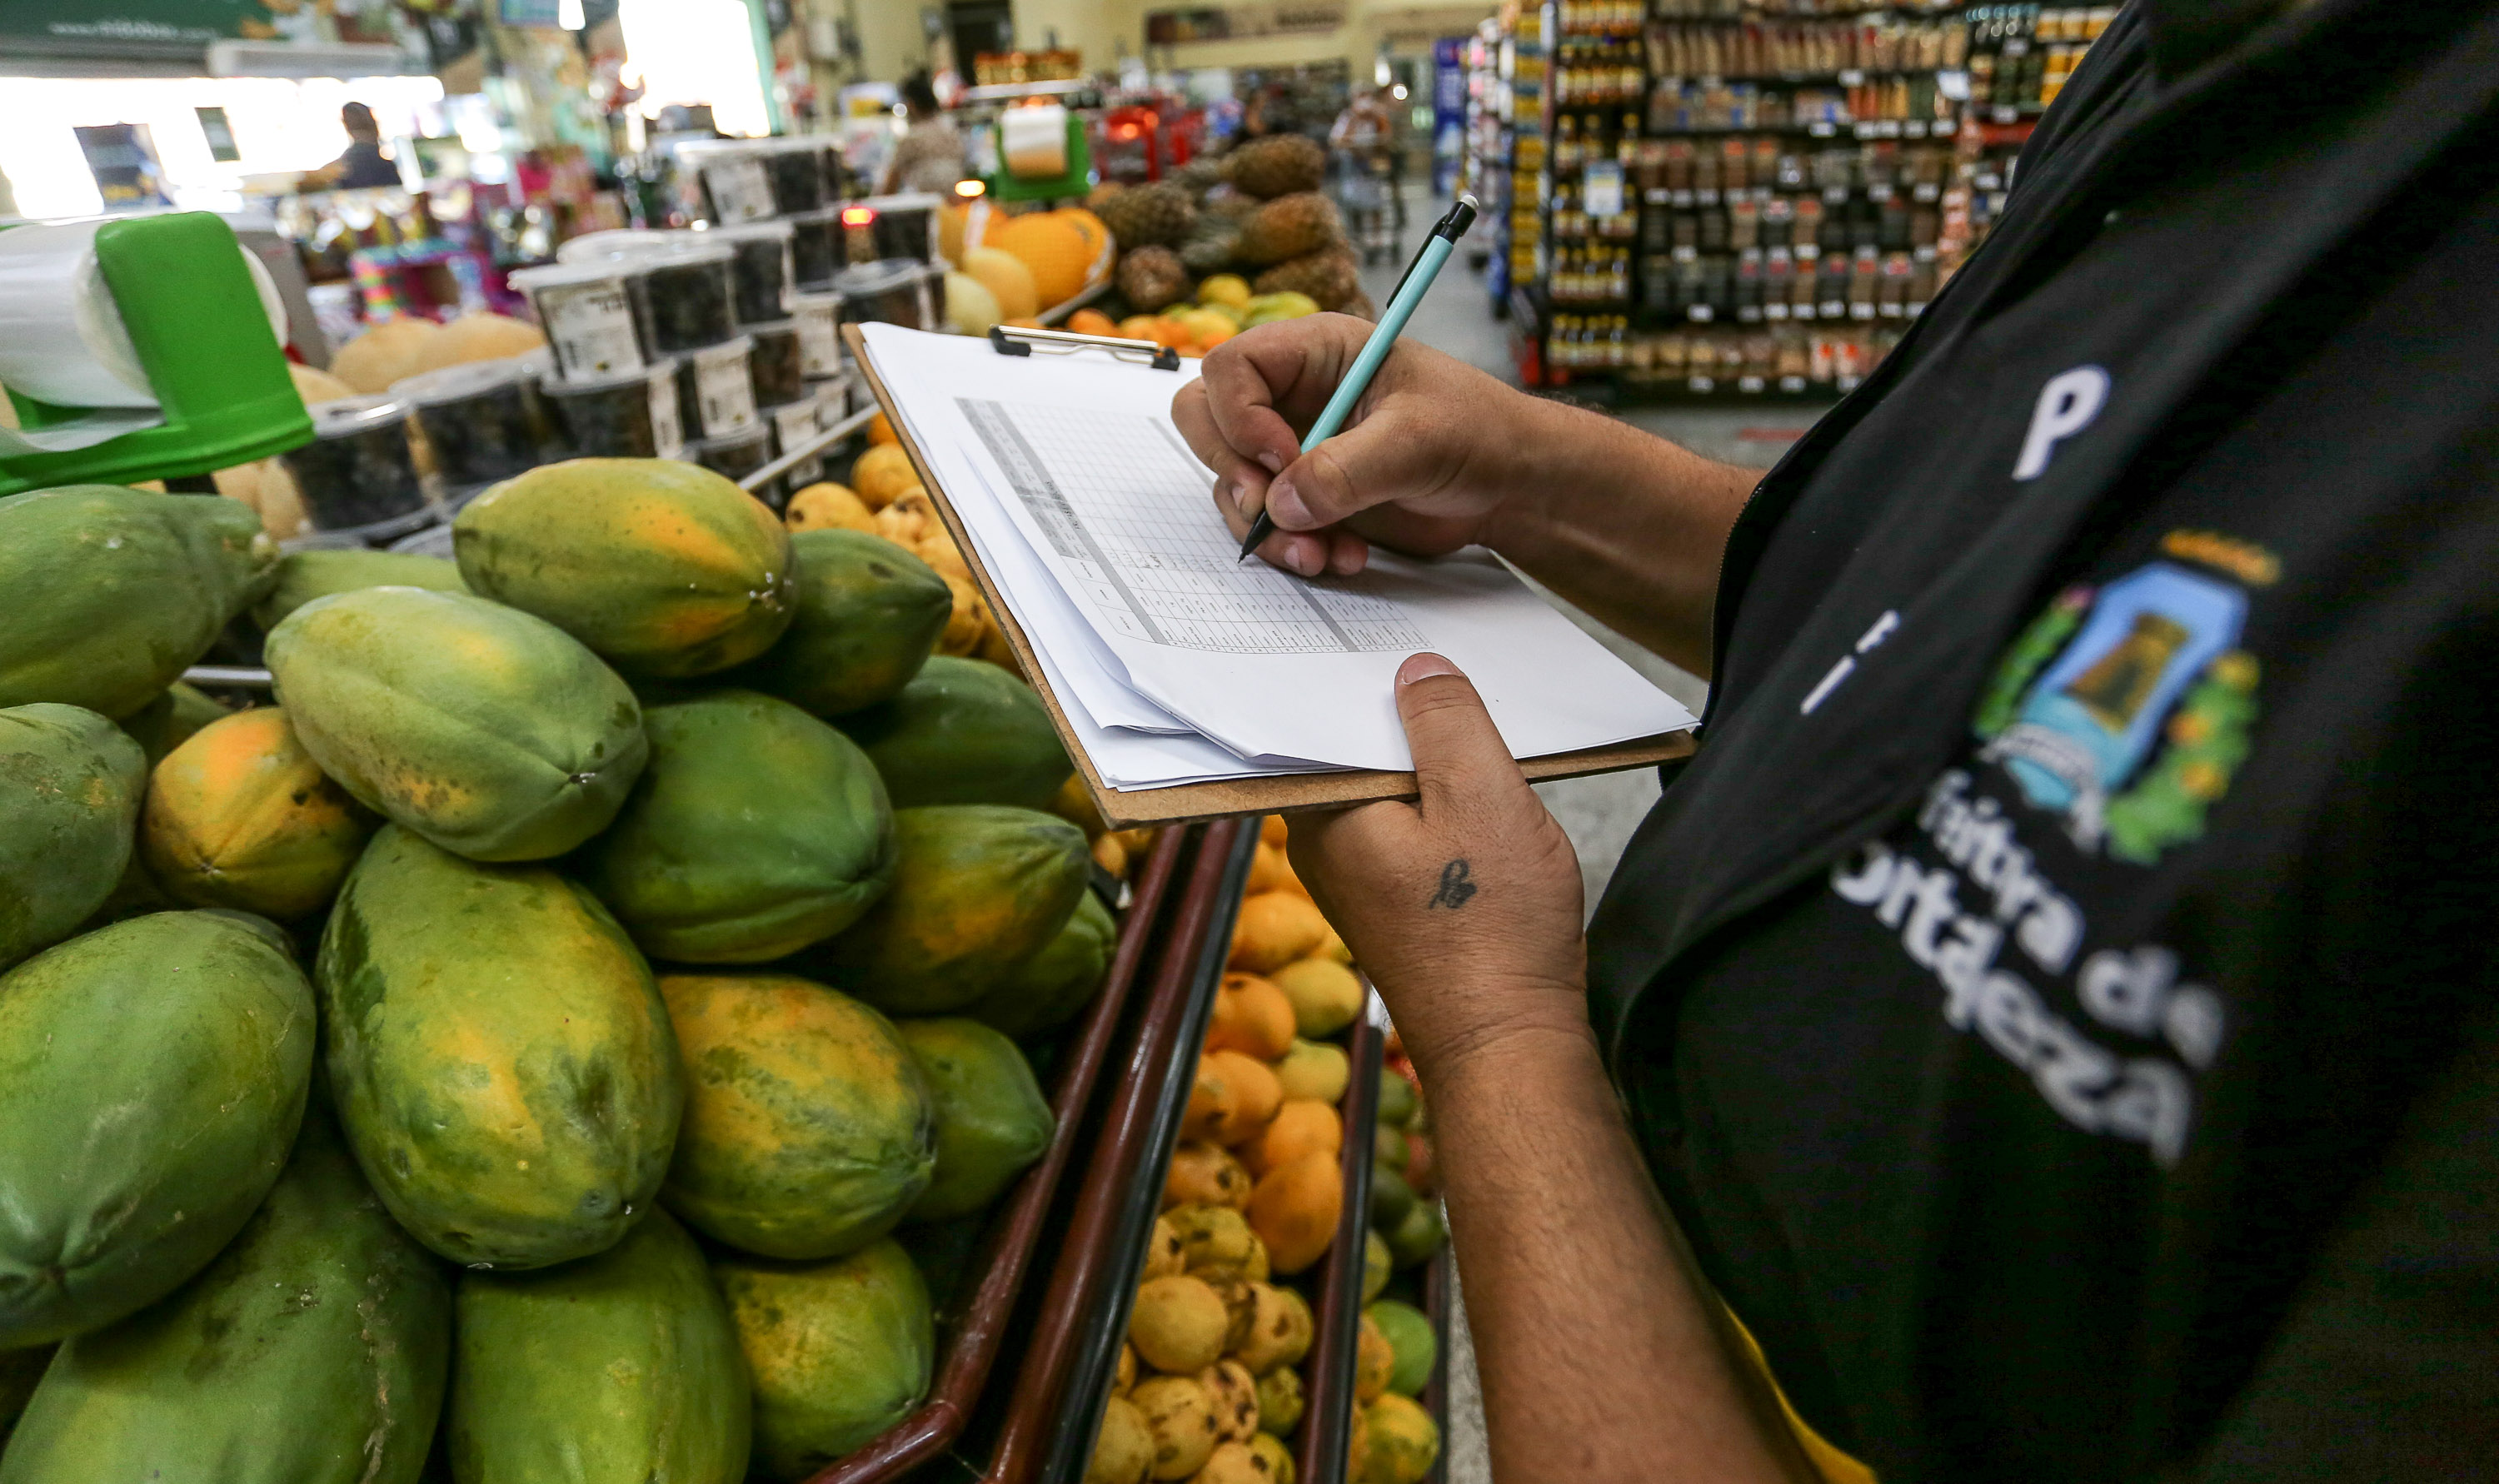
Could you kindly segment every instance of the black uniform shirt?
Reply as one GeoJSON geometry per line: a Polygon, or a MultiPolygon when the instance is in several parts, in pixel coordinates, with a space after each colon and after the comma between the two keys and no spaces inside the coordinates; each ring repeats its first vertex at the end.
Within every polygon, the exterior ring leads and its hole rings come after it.
{"type": "Polygon", "coordinates": [[[2095,48],[2024,156],[2007,217],[1897,352],[1766,479],[1734,534],[1721,586],[1716,684],[1704,747],[1635,839],[1591,929],[1592,1009],[1638,1132],[1702,1262],[1807,1421],[1888,1481],[2499,1477],[2499,19],[2488,8],[2320,0],[2268,20],[2129,11],[2095,48]]]}

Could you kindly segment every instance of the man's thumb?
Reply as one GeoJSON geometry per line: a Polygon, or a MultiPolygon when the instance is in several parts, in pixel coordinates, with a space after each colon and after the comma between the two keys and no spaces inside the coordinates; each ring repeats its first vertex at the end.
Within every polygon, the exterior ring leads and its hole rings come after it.
{"type": "Polygon", "coordinates": [[[1398,670],[1394,690],[1417,774],[1420,808],[1426,819],[1454,810],[1478,810],[1511,790],[1525,788],[1523,776],[1470,680],[1446,658],[1427,652],[1411,657],[1398,670]]]}

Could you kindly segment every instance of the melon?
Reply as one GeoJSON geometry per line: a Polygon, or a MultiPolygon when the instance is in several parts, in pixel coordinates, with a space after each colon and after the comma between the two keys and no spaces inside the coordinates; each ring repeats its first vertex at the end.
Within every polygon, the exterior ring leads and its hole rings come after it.
{"type": "Polygon", "coordinates": [[[390,385],[416,372],[427,342],[443,333],[442,327],[427,319],[404,316],[375,325],[345,344],[334,357],[330,373],[359,394],[373,395],[386,392],[390,385]]]}
{"type": "Polygon", "coordinates": [[[1041,306],[1058,305],[1082,292],[1096,255],[1095,243],[1064,213],[1055,211],[1021,214],[991,228],[985,242],[1018,258],[1030,271],[1041,306]]]}
{"type": "Polygon", "coordinates": [[[962,272],[981,282],[995,298],[1000,318],[1022,317],[1036,314],[1040,306],[1039,291],[1034,274],[1022,259],[993,246],[967,247],[963,255],[962,272]]]}
{"type": "Polygon", "coordinates": [[[524,354],[545,345],[545,336],[531,323],[492,312],[481,311],[463,315],[443,326],[440,334],[426,339],[415,357],[415,370],[420,372],[461,363],[507,358],[524,354]]]}
{"type": "Polygon", "coordinates": [[[997,297],[979,279],[964,273],[951,272],[945,274],[945,317],[949,328],[959,334],[983,337],[1003,318],[997,297]]]}

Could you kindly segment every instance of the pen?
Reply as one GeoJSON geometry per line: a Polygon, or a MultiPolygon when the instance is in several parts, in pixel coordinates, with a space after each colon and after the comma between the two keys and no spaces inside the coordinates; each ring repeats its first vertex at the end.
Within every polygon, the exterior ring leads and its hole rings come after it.
{"type": "MultiPolygon", "coordinates": [[[[1305,455],[1340,430],[1393,345],[1400,332],[1477,215],[1477,206],[1473,196],[1462,193],[1448,211],[1431,229],[1349,370],[1299,445],[1305,455]]],[[[1242,543],[1238,560],[1246,560],[1276,529],[1263,505],[1242,543]]]]}

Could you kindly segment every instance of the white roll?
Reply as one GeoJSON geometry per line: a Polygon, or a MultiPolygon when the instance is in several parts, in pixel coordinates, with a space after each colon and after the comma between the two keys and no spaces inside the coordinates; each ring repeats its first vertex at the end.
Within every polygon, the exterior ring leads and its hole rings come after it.
{"type": "MultiPolygon", "coordinates": [[[[74,222],[31,225],[0,231],[0,383],[28,397],[57,405],[81,407],[153,408],[159,404],[111,292],[103,278],[94,248],[94,234],[110,217],[74,222]]],[[[284,343],[285,309],[266,267],[238,244],[237,251],[252,277],[275,339],[284,343]]]]}
{"type": "Polygon", "coordinates": [[[1064,175],[1068,167],[1066,142],[1067,113],[1064,106],[1050,104],[1007,109],[1000,116],[1001,150],[1008,174],[1024,178],[1047,178],[1064,175]]]}

